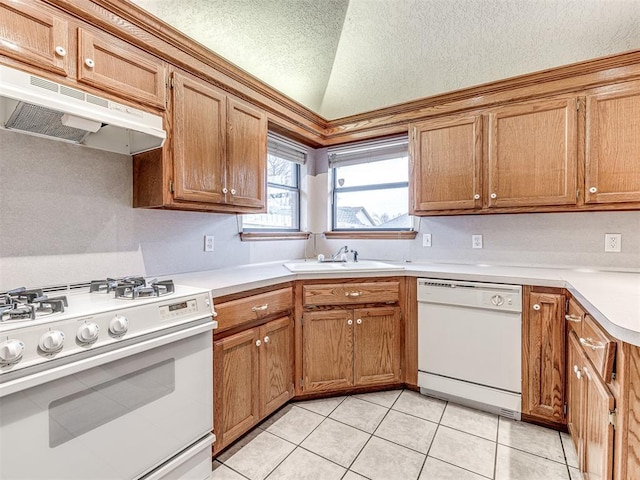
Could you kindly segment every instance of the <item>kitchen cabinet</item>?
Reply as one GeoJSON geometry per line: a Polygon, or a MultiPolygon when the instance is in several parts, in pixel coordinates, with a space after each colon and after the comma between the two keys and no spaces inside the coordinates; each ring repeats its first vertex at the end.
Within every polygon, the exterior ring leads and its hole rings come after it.
{"type": "Polygon", "coordinates": [[[482,208],[482,124],[480,115],[466,115],[458,117],[431,120],[411,125],[410,160],[411,197],[410,201],[411,215],[433,210],[464,209],[482,208]]]}
{"type": "Polygon", "coordinates": [[[509,105],[495,109],[488,114],[488,157],[486,163],[488,204],[488,208],[554,205],[573,205],[577,203],[576,193],[577,171],[577,98],[552,99],[527,103],[509,105]]]}
{"type": "Polygon", "coordinates": [[[292,299],[292,289],[288,287],[264,293],[246,295],[234,300],[221,302],[216,308],[219,326],[214,335],[214,431],[217,439],[213,450],[217,453],[293,397],[293,320],[291,315],[292,299]]]}
{"type": "Polygon", "coordinates": [[[576,451],[581,452],[580,440],[581,436],[580,425],[581,400],[580,391],[580,376],[575,375],[574,366],[579,363],[578,350],[571,348],[570,341],[572,331],[579,337],[582,333],[582,323],[586,314],[582,308],[574,299],[570,299],[568,303],[568,310],[565,316],[566,324],[566,369],[565,378],[566,386],[565,390],[566,412],[566,421],[568,430],[576,444],[576,451]]]}
{"type": "Polygon", "coordinates": [[[568,380],[568,387],[571,397],[577,398],[569,405],[569,409],[576,408],[571,412],[573,423],[578,426],[571,431],[572,437],[577,447],[579,465],[585,479],[592,480],[608,480],[612,478],[613,468],[613,447],[614,437],[615,399],[600,376],[597,370],[590,361],[584,349],[575,332],[570,332],[568,339],[568,357],[572,362],[571,374],[574,379],[568,380]]]}
{"type": "Polygon", "coordinates": [[[562,291],[539,287],[524,287],[523,298],[522,393],[522,414],[530,419],[544,423],[564,424],[565,420],[564,416],[565,340],[565,297],[562,291]]]}
{"type": "Polygon", "coordinates": [[[171,129],[171,146],[134,156],[134,207],[189,209],[241,213],[262,212],[266,207],[266,163],[267,123],[265,113],[238,99],[232,97],[208,83],[176,70],[172,76],[171,129]]]}
{"type": "Polygon", "coordinates": [[[620,87],[614,90],[610,88],[601,89],[586,97],[586,139],[585,162],[585,203],[590,204],[640,202],[640,134],[640,89],[620,87]]]}
{"type": "Polygon", "coordinates": [[[303,286],[303,301],[305,310],[302,315],[302,392],[307,393],[335,391],[358,387],[399,383],[401,379],[401,310],[397,303],[399,299],[399,281],[384,282],[313,284],[303,286]]]}
{"type": "Polygon", "coordinates": [[[138,48],[111,35],[87,28],[63,14],[55,11],[41,2],[0,0],[0,11],[3,21],[0,30],[0,54],[44,72],[64,77],[72,83],[88,85],[121,99],[129,101],[137,106],[141,104],[161,110],[165,108],[166,88],[166,70],[164,62],[138,48]]]}

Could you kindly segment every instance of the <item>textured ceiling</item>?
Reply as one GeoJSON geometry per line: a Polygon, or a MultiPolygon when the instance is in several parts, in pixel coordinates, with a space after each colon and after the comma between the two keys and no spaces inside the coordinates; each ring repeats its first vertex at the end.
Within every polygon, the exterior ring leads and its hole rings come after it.
{"type": "Polygon", "coordinates": [[[133,0],[140,6],[260,79],[328,119],[333,119],[440,93],[527,73],[629,50],[640,48],[640,0],[230,0],[133,0]]]}

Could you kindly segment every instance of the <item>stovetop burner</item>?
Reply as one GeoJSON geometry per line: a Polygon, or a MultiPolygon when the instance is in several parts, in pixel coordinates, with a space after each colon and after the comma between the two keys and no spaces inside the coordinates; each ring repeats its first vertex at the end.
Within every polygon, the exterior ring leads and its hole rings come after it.
{"type": "Polygon", "coordinates": [[[0,295],[0,323],[13,321],[32,320],[45,316],[64,312],[64,308],[68,306],[68,302],[66,296],[61,296],[49,298],[41,289],[34,289],[28,290],[24,287],[21,287],[0,295]]]}
{"type": "Polygon", "coordinates": [[[90,285],[90,292],[103,293],[107,293],[114,292],[115,298],[126,299],[133,299],[153,297],[159,297],[171,294],[175,291],[173,281],[169,280],[158,281],[154,279],[147,282],[143,277],[131,276],[117,279],[109,278],[102,280],[92,281],[90,285]]]}

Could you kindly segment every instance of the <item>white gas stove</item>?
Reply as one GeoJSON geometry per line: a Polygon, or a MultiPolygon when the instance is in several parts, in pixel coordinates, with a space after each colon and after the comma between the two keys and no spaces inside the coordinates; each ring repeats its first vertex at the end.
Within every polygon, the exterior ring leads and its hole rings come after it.
{"type": "Polygon", "coordinates": [[[211,331],[216,327],[210,290],[175,285],[170,281],[148,281],[138,276],[51,289],[16,289],[0,295],[0,480],[15,478],[68,478],[103,479],[166,478],[183,471],[196,471],[195,478],[208,478],[210,471],[210,446],[212,442],[213,412],[212,386],[213,364],[211,331]],[[116,445],[118,462],[111,460],[116,445]]]}

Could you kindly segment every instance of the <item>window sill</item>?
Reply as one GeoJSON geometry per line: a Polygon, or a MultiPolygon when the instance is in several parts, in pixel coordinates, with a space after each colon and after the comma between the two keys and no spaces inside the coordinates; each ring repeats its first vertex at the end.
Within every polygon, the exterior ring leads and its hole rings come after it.
{"type": "Polygon", "coordinates": [[[418,231],[371,231],[355,230],[353,231],[332,231],[324,232],[324,234],[327,239],[375,239],[398,240],[412,240],[416,238],[418,231]]]}
{"type": "Polygon", "coordinates": [[[240,237],[241,241],[264,241],[287,240],[306,240],[310,237],[310,232],[241,232],[240,237]]]}

